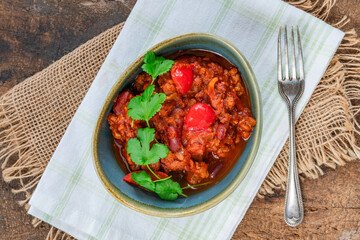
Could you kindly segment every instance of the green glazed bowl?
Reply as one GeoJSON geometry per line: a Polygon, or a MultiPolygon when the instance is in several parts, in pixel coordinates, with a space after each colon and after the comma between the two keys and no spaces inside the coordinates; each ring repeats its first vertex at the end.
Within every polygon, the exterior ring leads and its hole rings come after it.
{"type": "Polygon", "coordinates": [[[137,75],[142,71],[141,67],[144,55],[142,56],[129,66],[116,82],[108,95],[97,122],[92,141],[92,149],[95,168],[98,175],[107,190],[118,200],[126,206],[132,209],[145,214],[162,217],[184,217],[202,212],[214,206],[219,203],[232,193],[245,177],[253,162],[257,152],[260,141],[262,125],[261,103],[259,89],[254,75],[247,61],[237,48],[230,43],[220,37],[209,34],[201,33],[192,33],[173,38],[162,42],[148,50],[154,51],[156,55],[167,55],[181,50],[190,49],[201,49],[213,51],[225,57],[239,69],[246,84],[248,89],[251,101],[253,117],[256,119],[257,123],[249,140],[244,151],[231,171],[219,182],[210,188],[202,192],[192,195],[187,198],[181,197],[174,201],[166,201],[161,199],[154,194],[142,190],[132,186],[122,180],[125,174],[117,164],[112,148],[112,135],[106,118],[112,108],[113,101],[121,91],[132,83],[137,75]]]}

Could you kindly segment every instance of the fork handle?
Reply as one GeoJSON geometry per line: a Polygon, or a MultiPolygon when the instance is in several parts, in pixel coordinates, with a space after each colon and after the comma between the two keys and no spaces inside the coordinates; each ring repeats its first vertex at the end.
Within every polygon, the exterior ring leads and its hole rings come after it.
{"type": "Polygon", "coordinates": [[[284,218],[286,223],[291,226],[296,226],[300,224],[303,220],[304,213],[303,210],[303,203],[302,199],[298,173],[297,168],[296,156],[295,139],[295,104],[289,104],[289,112],[290,134],[289,140],[290,148],[289,146],[290,152],[289,159],[288,176],[286,193],[285,200],[284,218]]]}

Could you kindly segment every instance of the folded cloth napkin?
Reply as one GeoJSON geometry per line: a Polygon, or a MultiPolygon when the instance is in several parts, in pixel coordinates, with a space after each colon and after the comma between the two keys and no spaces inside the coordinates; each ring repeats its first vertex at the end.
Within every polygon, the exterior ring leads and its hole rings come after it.
{"type": "Polygon", "coordinates": [[[306,79],[305,91],[298,105],[296,116],[299,116],[324,73],[343,37],[344,33],[332,27],[307,13],[279,0],[235,0],[231,1],[211,0],[184,1],[138,0],[125,25],[74,117],[47,167],[31,199],[29,213],[80,239],[229,239],[240,222],[288,137],[288,118],[286,106],[278,94],[276,72],[277,39],[279,27],[286,25],[300,26],[305,60],[306,79]],[[96,121],[110,88],[129,64],[155,44],[166,39],[191,32],[206,32],[218,35],[233,43],[245,56],[254,70],[261,92],[264,119],[262,141],[255,161],[243,182],[228,198],[215,207],[200,214],[188,217],[171,219],[148,216],[129,209],[121,204],[110,195],[101,184],[94,170],[91,152],[91,139],[96,121]]]}

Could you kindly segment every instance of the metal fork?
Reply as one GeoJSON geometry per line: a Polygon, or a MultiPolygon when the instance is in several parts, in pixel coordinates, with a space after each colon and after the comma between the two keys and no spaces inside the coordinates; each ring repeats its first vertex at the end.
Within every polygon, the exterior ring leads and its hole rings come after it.
{"type": "Polygon", "coordinates": [[[291,49],[291,77],[290,75],[289,64],[288,47],[287,26],[285,26],[284,35],[283,34],[283,29],[280,27],[278,39],[278,89],[280,94],[286,103],[289,111],[290,136],[289,139],[290,149],[287,184],[284,211],[284,218],[286,223],[291,226],[298,226],[303,220],[303,206],[296,159],[295,136],[295,111],[296,105],[304,90],[304,67],[302,50],[299,29],[297,26],[297,40],[298,52],[296,57],[295,48],[295,36],[293,27],[291,27],[291,39],[290,43],[291,49]],[[284,56],[282,56],[282,38],[284,38],[284,56]],[[285,57],[284,68],[284,72],[282,61],[285,57]],[[297,75],[297,67],[299,73],[297,75]]]}

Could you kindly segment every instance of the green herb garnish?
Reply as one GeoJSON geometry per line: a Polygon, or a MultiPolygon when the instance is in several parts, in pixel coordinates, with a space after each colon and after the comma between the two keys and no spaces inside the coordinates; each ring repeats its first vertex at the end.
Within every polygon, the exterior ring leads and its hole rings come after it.
{"type": "Polygon", "coordinates": [[[149,85],[145,90],[141,96],[138,96],[131,99],[127,107],[128,109],[128,116],[135,120],[144,120],[148,123],[147,124],[149,128],[149,120],[160,110],[162,106],[161,104],[165,101],[166,97],[167,96],[163,93],[157,93],[153,94],[154,92],[155,86],[153,85],[149,85]]]}
{"type": "Polygon", "coordinates": [[[185,197],[187,197],[187,195],[183,194],[179,183],[173,181],[167,178],[168,179],[163,179],[155,181],[152,181],[151,177],[146,171],[142,171],[138,173],[133,173],[131,174],[132,178],[136,183],[145,188],[159,195],[159,197],[165,200],[173,200],[177,199],[179,195],[181,195],[185,197]]]}
{"type": "Polygon", "coordinates": [[[169,179],[164,181],[158,182],[155,185],[155,194],[156,192],[159,196],[161,198],[165,200],[173,200],[177,199],[178,195],[182,195],[182,196],[186,197],[188,196],[182,193],[182,189],[180,186],[180,184],[169,179]]]}
{"type": "Polygon", "coordinates": [[[171,176],[165,179],[162,179],[153,172],[148,164],[158,163],[161,158],[167,158],[169,151],[168,147],[160,143],[154,143],[150,149],[150,145],[155,139],[155,129],[151,128],[139,128],[137,134],[137,138],[133,138],[128,141],[127,146],[127,152],[130,156],[133,162],[138,165],[146,165],[151,173],[159,179],[155,181],[152,181],[151,176],[144,171],[137,173],[132,173],[132,179],[141,186],[145,188],[158,194],[161,199],[168,200],[173,200],[177,199],[178,195],[187,196],[182,193],[182,189],[178,183],[171,180],[171,176]]]}
{"type": "Polygon", "coordinates": [[[156,163],[162,158],[166,158],[169,152],[168,147],[160,143],[156,143],[152,145],[150,150],[150,143],[155,140],[155,129],[151,128],[139,128],[137,134],[137,138],[133,138],[128,141],[127,146],[127,153],[130,154],[131,159],[135,164],[140,165],[146,165],[156,163]]]}
{"type": "Polygon", "coordinates": [[[144,60],[143,60],[145,64],[142,65],[142,69],[150,75],[151,75],[152,79],[152,84],[155,79],[159,76],[169,71],[174,63],[174,62],[175,61],[166,59],[163,57],[159,56],[155,56],[154,52],[150,51],[148,51],[145,55],[144,60]]]}
{"type": "Polygon", "coordinates": [[[152,180],[150,175],[144,171],[140,171],[142,172],[136,173],[135,172],[131,174],[132,179],[141,186],[151,191],[155,191],[155,184],[152,180]]]}

